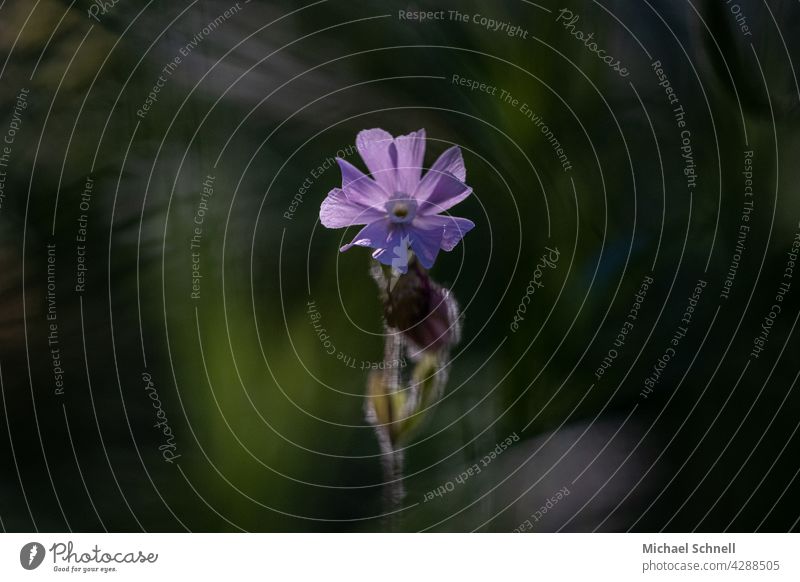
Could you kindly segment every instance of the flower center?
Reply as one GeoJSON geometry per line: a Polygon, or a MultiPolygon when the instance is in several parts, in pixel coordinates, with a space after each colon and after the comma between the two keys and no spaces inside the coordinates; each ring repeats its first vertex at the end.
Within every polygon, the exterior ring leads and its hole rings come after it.
{"type": "Polygon", "coordinates": [[[417,209],[417,203],[415,199],[401,198],[396,198],[386,202],[385,207],[391,222],[396,223],[408,223],[415,217],[417,209]]]}

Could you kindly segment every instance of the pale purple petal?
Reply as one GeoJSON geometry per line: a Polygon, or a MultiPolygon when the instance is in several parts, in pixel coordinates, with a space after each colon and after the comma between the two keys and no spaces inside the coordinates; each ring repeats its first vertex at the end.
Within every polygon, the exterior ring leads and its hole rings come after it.
{"type": "Polygon", "coordinates": [[[388,220],[383,219],[372,222],[366,225],[354,238],[349,244],[342,246],[340,250],[343,252],[348,250],[354,246],[359,246],[375,248],[380,248],[387,243],[390,237],[391,228],[388,220]]]}
{"type": "Polygon", "coordinates": [[[394,142],[397,154],[397,162],[396,183],[395,190],[410,195],[415,191],[419,183],[423,165],[426,142],[426,134],[423,128],[416,132],[395,138],[394,142]]]}
{"type": "Polygon", "coordinates": [[[405,225],[396,225],[385,219],[381,219],[366,225],[354,238],[352,242],[340,248],[343,253],[354,246],[370,247],[374,249],[373,258],[404,273],[407,271],[408,251],[410,244],[409,238],[406,233],[405,225]]]}
{"type": "Polygon", "coordinates": [[[402,273],[406,273],[408,269],[408,255],[411,244],[406,225],[393,224],[390,228],[388,237],[384,245],[373,252],[372,257],[384,264],[389,266],[402,273]]]}
{"type": "Polygon", "coordinates": [[[397,155],[394,144],[394,138],[387,132],[381,129],[376,128],[360,131],[356,139],[356,146],[361,156],[374,178],[385,190],[391,194],[395,192],[395,169],[397,165],[397,155]]]}
{"type": "Polygon", "coordinates": [[[429,270],[433,265],[440,249],[443,240],[444,230],[441,225],[430,221],[420,220],[415,219],[408,229],[412,249],[422,265],[429,270]]]}
{"type": "Polygon", "coordinates": [[[418,213],[426,214],[437,214],[450,208],[463,200],[472,193],[472,189],[453,175],[447,172],[435,173],[431,170],[425,175],[413,197],[420,202],[418,213]]]}
{"type": "Polygon", "coordinates": [[[336,188],[331,190],[326,198],[322,203],[320,209],[320,221],[326,228],[341,228],[353,225],[367,224],[385,216],[385,211],[381,208],[372,207],[353,200],[341,189],[336,188]]]}
{"type": "Polygon", "coordinates": [[[374,248],[373,258],[403,273],[407,272],[409,254],[413,251],[422,266],[429,269],[433,266],[440,250],[451,251],[474,225],[470,220],[440,214],[465,199],[473,190],[465,184],[466,172],[460,147],[453,146],[440,155],[429,171],[423,176],[422,171],[426,146],[425,129],[395,138],[381,128],[360,131],[356,140],[356,145],[370,172],[369,176],[345,160],[337,159],[342,173],[342,188],[332,190],[320,207],[320,218],[323,225],[330,228],[365,225],[352,241],[340,249],[345,251],[355,246],[374,248]]]}
{"type": "Polygon", "coordinates": [[[382,205],[389,198],[389,194],[376,182],[350,163],[342,159],[336,158],[342,174],[342,187],[346,192],[349,199],[367,206],[373,206],[382,205]]]}
{"type": "Polygon", "coordinates": [[[415,218],[414,225],[427,229],[440,229],[442,233],[441,244],[441,248],[446,251],[451,251],[463,237],[468,232],[476,225],[468,219],[444,215],[428,215],[415,218]]]}
{"type": "Polygon", "coordinates": [[[466,171],[462,155],[461,150],[458,146],[453,146],[441,154],[429,171],[437,173],[444,172],[449,172],[462,182],[466,180],[466,171]]]}
{"type": "Polygon", "coordinates": [[[466,233],[473,229],[475,225],[471,220],[459,217],[441,216],[445,221],[445,229],[442,241],[442,249],[449,252],[457,245],[466,233]]]}

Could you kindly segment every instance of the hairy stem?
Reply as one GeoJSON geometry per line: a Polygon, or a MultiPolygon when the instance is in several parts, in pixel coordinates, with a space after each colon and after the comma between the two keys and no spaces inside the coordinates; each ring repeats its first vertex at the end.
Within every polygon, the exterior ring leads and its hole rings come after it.
{"type": "MultiPolygon", "coordinates": [[[[393,397],[402,387],[399,367],[387,367],[384,371],[384,384],[389,394],[388,404],[389,422],[386,426],[376,428],[379,443],[382,454],[382,464],[384,483],[384,511],[387,522],[387,528],[391,531],[397,529],[399,522],[399,515],[402,503],[405,496],[405,488],[403,483],[404,461],[404,455],[402,451],[396,449],[396,436],[403,421],[401,411],[395,409],[398,400],[393,397]]],[[[402,339],[396,330],[387,329],[384,351],[384,362],[398,361],[403,347],[402,339]]]]}
{"type": "Polygon", "coordinates": [[[382,454],[381,458],[382,464],[383,476],[384,522],[386,531],[395,531],[399,530],[402,504],[406,492],[403,481],[404,463],[404,455],[402,451],[394,449],[386,431],[383,431],[376,427],[379,442],[382,454]]]}

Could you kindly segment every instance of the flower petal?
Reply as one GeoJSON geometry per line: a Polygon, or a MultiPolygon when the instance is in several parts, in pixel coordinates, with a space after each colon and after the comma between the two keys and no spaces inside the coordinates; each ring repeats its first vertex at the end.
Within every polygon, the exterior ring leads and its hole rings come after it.
{"type": "Polygon", "coordinates": [[[442,153],[430,169],[429,172],[449,172],[462,182],[466,180],[466,171],[460,147],[454,146],[442,153]]]}
{"type": "Polygon", "coordinates": [[[347,193],[349,199],[367,206],[383,205],[389,198],[389,193],[382,188],[376,181],[369,177],[350,163],[340,158],[336,158],[342,174],[342,187],[347,193]]]}
{"type": "Polygon", "coordinates": [[[369,247],[375,249],[372,255],[375,259],[398,270],[403,273],[407,272],[408,258],[408,250],[410,246],[410,241],[406,231],[405,225],[392,224],[388,219],[382,219],[366,225],[355,237],[351,243],[343,246],[340,250],[344,252],[355,246],[369,247]]]}
{"type": "Polygon", "coordinates": [[[433,265],[440,249],[442,243],[444,232],[442,225],[432,221],[424,220],[424,216],[422,220],[414,220],[408,229],[412,249],[422,265],[429,270],[433,265]]]}
{"type": "Polygon", "coordinates": [[[409,250],[411,245],[406,225],[393,225],[384,247],[377,249],[373,252],[372,257],[384,264],[385,264],[402,273],[406,273],[408,269],[409,250]]]}
{"type": "Polygon", "coordinates": [[[356,146],[362,158],[376,181],[390,194],[395,191],[395,170],[397,163],[397,156],[392,135],[382,129],[377,128],[360,131],[356,139],[356,146]]]}
{"type": "Polygon", "coordinates": [[[410,195],[415,191],[420,181],[426,145],[426,133],[424,128],[410,134],[396,137],[394,141],[397,155],[396,172],[396,183],[395,190],[410,195]]]}
{"type": "Polygon", "coordinates": [[[355,225],[366,224],[385,217],[384,209],[368,206],[350,199],[342,189],[336,188],[331,190],[326,198],[322,203],[320,209],[320,221],[326,228],[340,228],[355,225]]]}
{"type": "Polygon", "coordinates": [[[390,234],[390,225],[389,221],[385,219],[381,219],[369,223],[361,229],[351,242],[341,247],[339,251],[343,252],[348,250],[354,246],[359,246],[375,248],[381,248],[389,238],[390,234]]]}
{"type": "Polygon", "coordinates": [[[450,251],[454,248],[467,232],[469,232],[475,225],[471,220],[463,218],[446,215],[428,215],[415,218],[414,223],[415,226],[419,225],[421,228],[430,229],[438,228],[442,231],[441,248],[446,251],[450,251]]]}
{"type": "Polygon", "coordinates": [[[442,249],[449,252],[458,244],[465,234],[474,228],[475,224],[471,220],[458,217],[442,216],[440,217],[446,220],[444,233],[442,243],[442,249]]]}
{"type": "Polygon", "coordinates": [[[472,193],[472,188],[467,185],[449,172],[435,172],[431,169],[423,178],[414,196],[420,203],[418,212],[424,214],[437,214],[450,208],[463,200],[472,193]]]}

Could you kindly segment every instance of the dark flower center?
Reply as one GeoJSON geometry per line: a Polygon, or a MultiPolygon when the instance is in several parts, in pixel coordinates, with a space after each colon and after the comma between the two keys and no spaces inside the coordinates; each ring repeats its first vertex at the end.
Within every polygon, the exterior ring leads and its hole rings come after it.
{"type": "Polygon", "coordinates": [[[385,207],[391,222],[396,223],[406,223],[411,221],[415,217],[417,209],[417,204],[416,200],[407,198],[396,198],[386,202],[385,207]]]}

